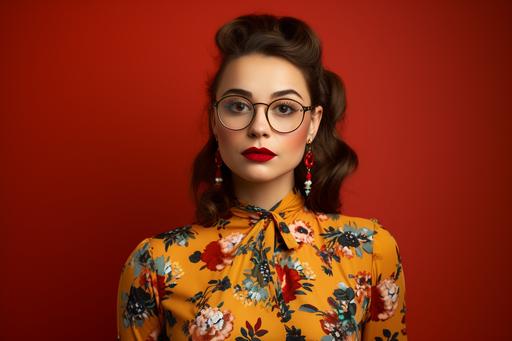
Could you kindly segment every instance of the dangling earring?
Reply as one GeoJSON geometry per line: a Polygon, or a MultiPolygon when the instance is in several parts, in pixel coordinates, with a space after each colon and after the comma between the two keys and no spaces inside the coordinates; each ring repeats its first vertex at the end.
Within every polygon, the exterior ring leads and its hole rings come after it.
{"type": "Polygon", "coordinates": [[[223,180],[221,170],[222,162],[223,164],[222,159],[219,150],[217,150],[215,156],[216,173],[215,176],[215,184],[216,186],[220,186],[222,184],[223,180]]]}
{"type": "Polygon", "coordinates": [[[307,170],[306,179],[304,183],[304,188],[306,196],[308,196],[311,190],[312,183],[312,179],[311,168],[313,167],[314,163],[314,159],[312,150],[311,145],[311,141],[312,140],[308,139],[306,147],[306,154],[304,159],[304,163],[306,167],[307,170]]]}

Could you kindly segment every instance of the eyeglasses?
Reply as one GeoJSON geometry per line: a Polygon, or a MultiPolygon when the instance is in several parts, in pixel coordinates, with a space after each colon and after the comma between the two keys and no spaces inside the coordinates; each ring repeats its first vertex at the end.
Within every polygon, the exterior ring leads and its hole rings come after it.
{"type": "Polygon", "coordinates": [[[283,98],[277,99],[268,104],[264,103],[252,103],[249,99],[239,95],[228,95],[221,98],[213,105],[219,120],[224,127],[233,130],[240,130],[244,129],[250,125],[254,119],[256,110],[256,105],[266,105],[265,116],[271,128],[278,132],[285,133],[291,132],[299,128],[303,121],[304,117],[306,111],[312,110],[315,106],[304,106],[295,100],[287,98],[283,98]]]}

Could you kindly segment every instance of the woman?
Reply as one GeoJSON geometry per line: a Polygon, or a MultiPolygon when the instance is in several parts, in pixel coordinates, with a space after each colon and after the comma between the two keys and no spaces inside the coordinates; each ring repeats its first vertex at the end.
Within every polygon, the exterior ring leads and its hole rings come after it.
{"type": "Polygon", "coordinates": [[[336,135],[335,124],[343,118],[345,99],[340,77],[322,67],[320,41],[305,23],[294,18],[263,15],[249,15],[240,17],[222,27],[216,34],[216,42],[221,54],[220,67],[209,85],[209,105],[210,134],[208,141],[195,160],[192,185],[197,201],[197,223],[173,229],[142,241],[131,254],[122,270],[118,299],[118,333],[122,340],[405,340],[405,285],[398,248],[392,235],[375,220],[339,214],[339,190],[343,179],[357,167],[357,157],[353,150],[336,135]]]}

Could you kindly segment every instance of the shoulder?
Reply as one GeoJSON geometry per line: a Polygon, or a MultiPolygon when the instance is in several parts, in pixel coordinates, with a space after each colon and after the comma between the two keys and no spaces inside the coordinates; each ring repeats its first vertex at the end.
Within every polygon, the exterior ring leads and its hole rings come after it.
{"type": "Polygon", "coordinates": [[[399,257],[399,249],[397,241],[395,237],[391,231],[384,225],[374,218],[371,219],[373,226],[373,230],[375,231],[374,240],[374,252],[376,257],[386,259],[399,257]]]}
{"type": "Polygon", "coordinates": [[[391,273],[391,276],[397,280],[402,271],[402,262],[397,241],[395,237],[388,227],[374,218],[365,219],[363,218],[358,218],[365,220],[370,225],[373,232],[372,239],[372,257],[374,270],[380,273],[391,273]]]}
{"type": "Polygon", "coordinates": [[[347,221],[349,225],[355,225],[361,228],[361,227],[370,231],[371,231],[371,236],[373,243],[373,248],[374,256],[377,256],[381,255],[385,257],[394,254],[398,251],[398,244],[393,234],[390,229],[376,218],[369,218],[350,216],[344,216],[345,220],[347,221]]]}
{"type": "Polygon", "coordinates": [[[340,214],[336,213],[335,214],[315,213],[315,218],[317,221],[320,228],[324,230],[332,228],[351,231],[359,231],[363,232],[365,231],[370,233],[375,234],[379,232],[381,226],[375,218],[367,218],[356,216],[352,216],[344,214],[340,214]]]}
{"type": "Polygon", "coordinates": [[[175,227],[167,231],[156,234],[151,239],[154,245],[158,244],[160,247],[164,247],[166,251],[170,247],[174,245],[178,246],[187,247],[192,239],[196,239],[198,234],[198,230],[201,226],[190,224],[175,227]]]}
{"type": "Polygon", "coordinates": [[[317,213],[315,216],[319,226],[321,234],[325,236],[330,231],[338,231],[350,234],[354,234],[358,237],[363,237],[372,244],[373,253],[384,253],[395,252],[395,249],[398,248],[396,240],[391,231],[376,218],[371,217],[371,218],[341,214],[329,214],[317,213]]]}
{"type": "Polygon", "coordinates": [[[375,231],[375,234],[379,233],[383,235],[384,238],[393,238],[390,231],[376,218],[372,217],[368,218],[364,217],[348,215],[344,214],[332,214],[316,213],[315,216],[322,226],[329,225],[347,225],[352,226],[355,228],[364,228],[370,230],[375,231]]]}
{"type": "Polygon", "coordinates": [[[146,237],[137,243],[130,255],[129,260],[145,258],[152,258],[167,252],[170,247],[175,246],[180,246],[184,247],[188,246],[191,240],[195,239],[201,226],[189,224],[171,228],[171,229],[146,237]]]}

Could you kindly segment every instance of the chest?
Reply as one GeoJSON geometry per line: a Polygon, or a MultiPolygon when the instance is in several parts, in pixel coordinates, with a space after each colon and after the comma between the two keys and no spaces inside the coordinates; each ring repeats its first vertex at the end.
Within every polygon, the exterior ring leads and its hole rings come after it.
{"type": "Polygon", "coordinates": [[[371,265],[365,257],[347,258],[342,253],[314,244],[301,246],[298,250],[286,251],[270,247],[256,241],[237,246],[233,253],[227,256],[221,246],[205,245],[199,253],[189,248],[174,253],[171,267],[181,267],[181,278],[174,278],[172,270],[160,286],[161,306],[164,311],[167,336],[175,340],[349,340],[360,333],[361,325],[368,310],[370,285],[363,280],[371,265]],[[191,263],[195,266],[181,266],[191,263]]]}

